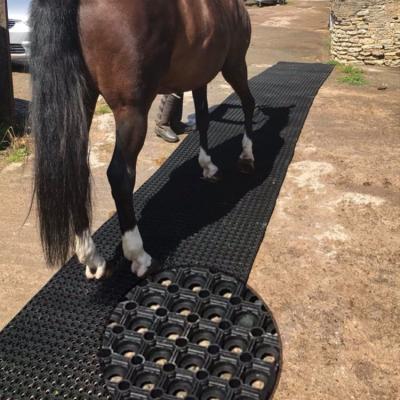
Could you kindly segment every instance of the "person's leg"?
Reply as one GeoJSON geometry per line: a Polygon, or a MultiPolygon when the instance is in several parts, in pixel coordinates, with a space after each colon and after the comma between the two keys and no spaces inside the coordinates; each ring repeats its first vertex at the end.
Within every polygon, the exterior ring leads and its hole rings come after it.
{"type": "Polygon", "coordinates": [[[174,94],[164,95],[161,100],[159,108],[159,113],[157,117],[155,131],[156,135],[160,137],[164,140],[170,143],[178,142],[179,140],[178,136],[173,130],[171,126],[171,120],[173,116],[177,114],[177,109],[179,110],[182,100],[174,94]]]}
{"type": "Polygon", "coordinates": [[[180,140],[177,135],[185,133],[189,133],[193,131],[193,127],[187,125],[181,122],[183,110],[183,93],[164,95],[160,102],[159,113],[157,117],[155,131],[156,135],[168,142],[176,142],[180,140]]]}
{"type": "Polygon", "coordinates": [[[173,96],[176,100],[170,116],[170,125],[173,126],[177,124],[182,121],[183,113],[183,105],[184,93],[175,93],[170,96],[173,96]]]}
{"type": "Polygon", "coordinates": [[[195,129],[196,128],[192,125],[187,124],[182,122],[183,112],[183,107],[184,93],[178,93],[173,95],[179,97],[180,99],[181,100],[176,102],[176,106],[174,109],[170,119],[170,125],[173,131],[178,135],[183,134],[187,134],[192,133],[195,129]]]}

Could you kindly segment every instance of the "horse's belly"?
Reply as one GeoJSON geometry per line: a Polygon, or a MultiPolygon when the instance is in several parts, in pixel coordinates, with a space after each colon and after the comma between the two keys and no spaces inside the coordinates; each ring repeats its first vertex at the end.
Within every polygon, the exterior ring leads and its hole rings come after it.
{"type": "Polygon", "coordinates": [[[179,92],[187,91],[199,88],[209,83],[221,70],[225,64],[230,47],[231,38],[229,33],[221,31],[217,27],[214,32],[194,43],[187,43],[184,38],[181,44],[178,44],[173,51],[169,68],[161,79],[160,88],[160,93],[179,92]]]}
{"type": "Polygon", "coordinates": [[[208,84],[221,71],[226,59],[226,55],[222,54],[215,55],[209,54],[202,54],[198,56],[195,54],[187,53],[187,55],[171,62],[170,68],[161,81],[158,92],[162,94],[177,92],[183,92],[193,90],[208,84]]]}

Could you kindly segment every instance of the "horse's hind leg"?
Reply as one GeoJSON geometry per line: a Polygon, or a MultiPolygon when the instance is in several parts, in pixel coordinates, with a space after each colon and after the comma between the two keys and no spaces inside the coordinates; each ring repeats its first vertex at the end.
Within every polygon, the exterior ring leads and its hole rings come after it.
{"type": "Polygon", "coordinates": [[[144,251],[142,239],[138,228],[133,205],[133,192],[136,175],[136,163],[138,155],[143,145],[147,129],[147,110],[137,106],[124,106],[113,110],[115,115],[117,128],[116,143],[112,159],[107,172],[108,177],[112,190],[112,194],[115,201],[122,235],[122,244],[124,256],[132,262],[131,267],[133,273],[140,277],[145,275],[152,262],[151,256],[144,251]]]}
{"type": "Polygon", "coordinates": [[[99,279],[103,277],[105,273],[106,269],[106,262],[104,258],[97,252],[96,246],[91,236],[90,232],[89,227],[84,230],[82,234],[76,236],[76,253],[80,262],[86,266],[86,277],[89,279],[99,279]]]}
{"type": "Polygon", "coordinates": [[[196,117],[196,123],[199,131],[200,137],[200,144],[199,163],[203,170],[203,177],[208,180],[212,181],[216,180],[216,175],[218,171],[218,167],[213,163],[209,154],[208,143],[208,138],[207,136],[209,124],[209,116],[207,96],[207,86],[205,86],[200,88],[193,91],[193,96],[195,105],[196,117]]]}
{"type": "Polygon", "coordinates": [[[251,173],[254,169],[253,140],[253,118],[255,107],[255,101],[250,91],[248,83],[247,66],[244,59],[238,63],[234,62],[227,62],[222,71],[223,75],[226,80],[232,87],[238,95],[242,103],[245,119],[245,133],[242,142],[242,152],[239,159],[239,168],[244,173],[251,173]]]}
{"type": "MultiPolygon", "coordinates": [[[[81,227],[80,232],[76,234],[75,245],[76,254],[80,262],[86,266],[86,277],[89,279],[99,279],[104,276],[106,269],[106,261],[98,252],[95,244],[91,236],[89,224],[89,220],[85,221],[80,221],[81,227]]],[[[93,116],[98,94],[94,89],[87,101],[87,115],[88,129],[89,131],[93,116]]]]}

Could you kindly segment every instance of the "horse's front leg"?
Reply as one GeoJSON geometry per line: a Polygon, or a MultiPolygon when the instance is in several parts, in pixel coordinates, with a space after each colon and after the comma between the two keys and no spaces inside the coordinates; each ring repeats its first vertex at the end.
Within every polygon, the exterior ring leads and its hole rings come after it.
{"type": "Polygon", "coordinates": [[[209,116],[207,96],[207,86],[203,87],[193,91],[193,96],[195,105],[196,117],[196,123],[199,131],[200,137],[200,142],[199,163],[203,170],[203,177],[208,180],[213,181],[217,180],[218,167],[213,163],[209,154],[208,143],[208,138],[207,136],[209,124],[209,116]]]}
{"type": "Polygon", "coordinates": [[[242,141],[242,152],[239,159],[239,168],[242,173],[252,173],[254,170],[254,165],[255,161],[253,151],[253,118],[255,107],[255,101],[249,89],[248,80],[247,66],[244,58],[240,60],[232,59],[234,60],[228,60],[222,71],[224,77],[238,95],[241,101],[245,118],[245,132],[242,141]]]}
{"type": "Polygon", "coordinates": [[[147,129],[147,112],[141,108],[124,106],[119,109],[114,110],[117,130],[116,137],[116,143],[112,159],[109,167],[107,173],[116,205],[122,236],[122,245],[124,256],[131,261],[131,268],[133,273],[140,277],[144,276],[147,272],[152,262],[151,256],[144,250],[142,238],[138,228],[133,205],[133,192],[136,174],[136,165],[137,157],[143,145],[147,129]]]}

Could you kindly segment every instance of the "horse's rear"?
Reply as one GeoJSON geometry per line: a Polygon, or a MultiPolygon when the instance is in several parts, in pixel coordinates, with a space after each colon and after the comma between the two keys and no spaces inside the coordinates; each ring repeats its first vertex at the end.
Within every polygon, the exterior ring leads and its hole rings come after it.
{"type": "Polygon", "coordinates": [[[122,235],[123,253],[132,263],[132,271],[140,277],[146,273],[152,262],[151,257],[145,252],[134,214],[132,194],[135,181],[136,161],[146,135],[149,108],[157,94],[193,90],[201,146],[199,159],[205,179],[214,179],[218,171],[208,154],[207,133],[208,126],[207,85],[220,71],[238,94],[244,106],[246,131],[240,163],[248,169],[253,165],[251,121],[254,109],[254,101],[248,88],[245,57],[250,40],[250,22],[242,0],[161,0],[143,1],[119,0],[33,0],[32,11],[33,38],[32,49],[34,113],[33,118],[37,144],[36,177],[37,196],[43,245],[48,259],[51,263],[64,261],[71,245],[75,242],[78,257],[87,267],[87,276],[99,278],[105,274],[105,260],[98,254],[90,235],[90,209],[89,168],[87,159],[88,127],[98,94],[102,94],[112,109],[116,120],[116,143],[113,156],[107,172],[118,214],[122,235]],[[49,186],[58,193],[55,197],[49,196],[49,186]],[[44,70],[53,68],[52,74],[44,70]]]}

